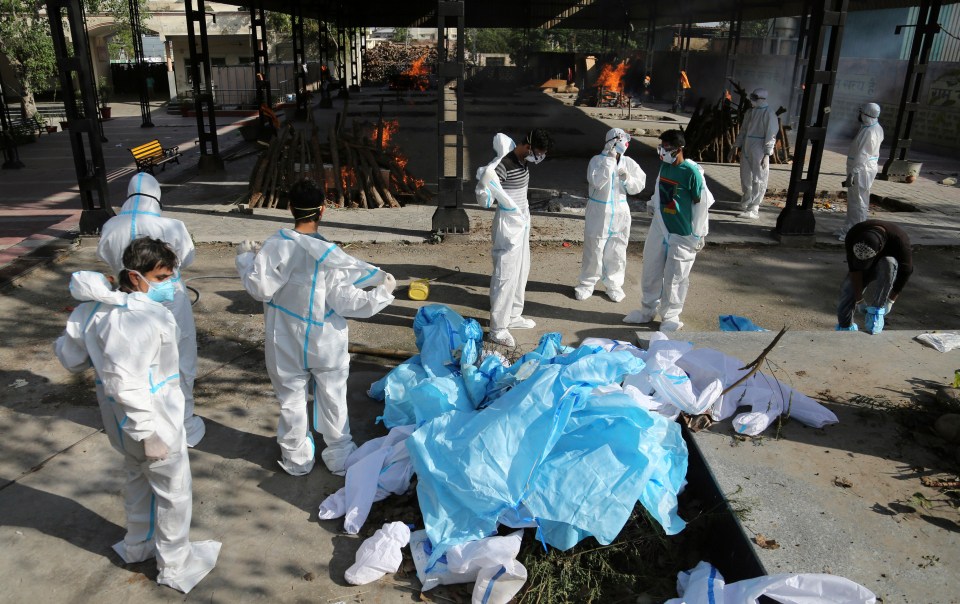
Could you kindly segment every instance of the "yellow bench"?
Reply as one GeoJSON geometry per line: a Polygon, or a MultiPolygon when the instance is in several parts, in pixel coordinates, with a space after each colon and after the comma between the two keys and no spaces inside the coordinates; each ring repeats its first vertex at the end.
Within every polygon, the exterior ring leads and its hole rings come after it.
{"type": "Polygon", "coordinates": [[[163,148],[157,139],[130,149],[129,149],[135,160],[138,172],[146,171],[153,175],[153,169],[157,166],[163,166],[164,171],[166,162],[175,161],[178,165],[181,154],[178,147],[163,148]]]}

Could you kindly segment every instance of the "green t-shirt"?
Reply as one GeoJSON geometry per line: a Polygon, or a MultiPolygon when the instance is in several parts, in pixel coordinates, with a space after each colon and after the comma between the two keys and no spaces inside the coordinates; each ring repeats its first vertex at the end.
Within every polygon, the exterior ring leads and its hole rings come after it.
{"type": "Polygon", "coordinates": [[[704,186],[703,177],[695,163],[689,160],[685,160],[677,166],[661,162],[658,184],[660,199],[660,213],[668,232],[684,236],[693,234],[692,224],[693,202],[701,198],[704,186]]]}

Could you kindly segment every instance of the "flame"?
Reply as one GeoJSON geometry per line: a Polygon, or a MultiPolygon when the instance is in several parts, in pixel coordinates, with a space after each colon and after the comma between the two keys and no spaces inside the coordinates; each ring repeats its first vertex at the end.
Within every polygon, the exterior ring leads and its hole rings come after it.
{"type": "Polygon", "coordinates": [[[357,186],[357,180],[355,172],[352,168],[345,167],[341,167],[340,171],[341,173],[341,178],[345,189],[353,188],[357,186]]]}
{"type": "Polygon", "coordinates": [[[724,95],[726,100],[731,101],[732,101],[732,96],[729,90],[725,90],[725,94],[724,95]]]}
{"type": "MultiPolygon", "coordinates": [[[[382,124],[383,129],[382,142],[384,148],[387,148],[392,137],[399,129],[399,124],[398,120],[390,120],[392,121],[387,121],[382,124]]],[[[372,140],[375,144],[379,140],[380,134],[380,126],[374,128],[372,135],[372,140]]]]}
{"type": "Polygon", "coordinates": [[[615,68],[610,64],[604,65],[597,80],[597,85],[610,90],[620,91],[624,88],[622,80],[626,73],[627,67],[626,60],[617,64],[615,68]]]}
{"type": "Polygon", "coordinates": [[[425,76],[430,75],[428,71],[424,66],[425,60],[426,62],[427,55],[423,55],[415,60],[413,62],[410,69],[404,73],[404,75],[415,76],[425,76]]]}

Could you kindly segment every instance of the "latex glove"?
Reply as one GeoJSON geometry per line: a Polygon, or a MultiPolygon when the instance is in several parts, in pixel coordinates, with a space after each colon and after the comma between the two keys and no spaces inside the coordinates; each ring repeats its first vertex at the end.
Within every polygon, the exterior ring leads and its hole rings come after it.
{"type": "Polygon", "coordinates": [[[766,155],[771,156],[773,155],[774,151],[774,147],[772,146],[767,146],[766,145],[765,150],[766,155]]]}
{"type": "Polygon", "coordinates": [[[895,301],[890,299],[888,299],[883,307],[885,315],[889,315],[892,310],[895,301]]]}
{"type": "Polygon", "coordinates": [[[144,450],[144,454],[148,461],[158,461],[166,459],[169,453],[169,448],[160,438],[156,433],[155,433],[143,440],[144,450]]]}
{"type": "Polygon", "coordinates": [[[251,240],[243,240],[237,247],[237,255],[239,255],[250,252],[251,253],[256,253],[259,249],[259,245],[255,242],[251,240]]]}
{"type": "Polygon", "coordinates": [[[392,274],[386,273],[383,280],[381,284],[386,290],[388,294],[392,294],[396,287],[396,281],[392,274]]]}

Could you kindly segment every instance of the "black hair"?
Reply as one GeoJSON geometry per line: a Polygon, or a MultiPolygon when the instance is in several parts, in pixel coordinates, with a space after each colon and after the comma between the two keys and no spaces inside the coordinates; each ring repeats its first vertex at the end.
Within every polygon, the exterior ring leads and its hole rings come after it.
{"type": "Polygon", "coordinates": [[[660,136],[661,141],[669,144],[673,147],[678,149],[685,146],[685,138],[683,132],[679,130],[673,129],[662,132],[660,136]]]}
{"type": "Polygon", "coordinates": [[[552,150],[553,146],[553,141],[549,133],[546,129],[538,128],[530,131],[525,138],[524,142],[531,145],[532,148],[548,152],[552,150]]]}
{"type": "Polygon", "coordinates": [[[324,194],[313,180],[302,179],[298,181],[289,189],[289,206],[293,214],[295,223],[319,221],[324,201],[324,194]]]}
{"type": "Polygon", "coordinates": [[[139,237],[131,242],[125,250],[122,257],[123,267],[119,276],[121,291],[136,291],[129,277],[129,271],[135,271],[143,275],[158,268],[165,268],[174,271],[179,265],[179,259],[168,244],[159,239],[148,237],[139,237]]]}

